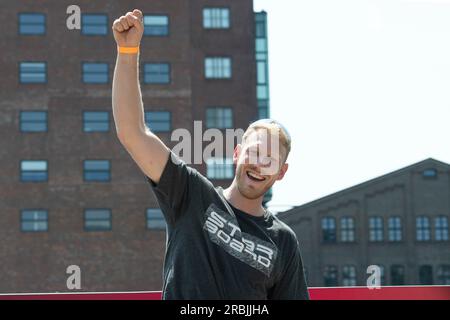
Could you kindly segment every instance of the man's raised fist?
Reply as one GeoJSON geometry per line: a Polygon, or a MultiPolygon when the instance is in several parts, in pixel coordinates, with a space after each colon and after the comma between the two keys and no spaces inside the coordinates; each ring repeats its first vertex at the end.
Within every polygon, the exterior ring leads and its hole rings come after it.
{"type": "Polygon", "coordinates": [[[128,12],[124,15],[115,20],[112,27],[114,37],[116,42],[118,46],[123,47],[135,47],[139,46],[143,33],[144,29],[143,22],[143,16],[141,11],[137,9],[134,9],[133,12],[128,12]]]}

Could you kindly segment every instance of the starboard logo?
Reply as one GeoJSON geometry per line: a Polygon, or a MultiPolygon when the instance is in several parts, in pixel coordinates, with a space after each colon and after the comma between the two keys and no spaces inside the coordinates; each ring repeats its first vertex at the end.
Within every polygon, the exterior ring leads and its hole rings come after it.
{"type": "Polygon", "coordinates": [[[238,225],[236,218],[220,209],[212,203],[206,211],[206,220],[203,228],[208,232],[209,237],[211,241],[223,248],[228,253],[236,258],[269,276],[273,268],[277,253],[277,249],[273,244],[241,231],[238,225]]]}

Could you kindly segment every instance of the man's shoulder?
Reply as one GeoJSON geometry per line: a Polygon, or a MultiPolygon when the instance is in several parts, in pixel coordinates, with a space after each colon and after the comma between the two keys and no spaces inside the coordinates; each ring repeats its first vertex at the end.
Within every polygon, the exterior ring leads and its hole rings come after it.
{"type": "Polygon", "coordinates": [[[276,214],[271,213],[271,214],[273,218],[273,224],[280,236],[284,238],[286,241],[291,242],[294,244],[297,244],[297,238],[296,234],[291,227],[277,217],[276,214]]]}

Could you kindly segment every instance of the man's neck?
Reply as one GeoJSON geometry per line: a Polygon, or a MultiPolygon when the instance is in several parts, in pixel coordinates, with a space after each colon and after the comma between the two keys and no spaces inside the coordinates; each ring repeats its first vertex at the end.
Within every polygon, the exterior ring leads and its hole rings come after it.
{"type": "Polygon", "coordinates": [[[224,189],[223,194],[226,200],[231,203],[231,205],[238,209],[247,213],[254,216],[262,216],[265,214],[265,210],[262,205],[263,195],[259,198],[255,199],[249,199],[245,197],[240,193],[237,185],[233,179],[232,184],[226,189],[224,189]]]}

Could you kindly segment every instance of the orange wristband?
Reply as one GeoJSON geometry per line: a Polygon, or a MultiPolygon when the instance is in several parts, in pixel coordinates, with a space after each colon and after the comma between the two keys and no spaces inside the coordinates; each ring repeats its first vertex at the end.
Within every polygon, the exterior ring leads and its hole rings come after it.
{"type": "Polygon", "coordinates": [[[118,51],[119,53],[130,54],[135,54],[139,53],[139,46],[135,47],[122,47],[118,46],[118,51]]]}

